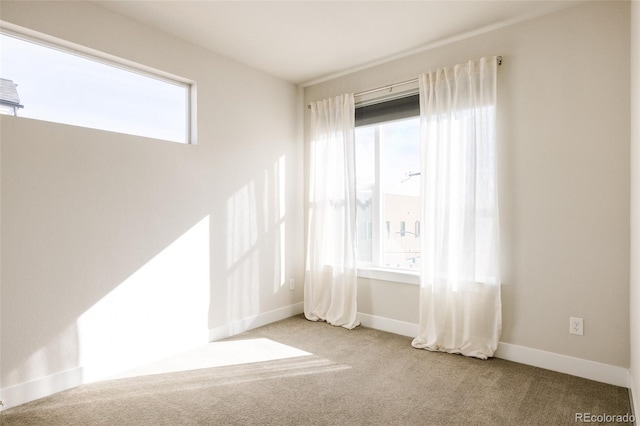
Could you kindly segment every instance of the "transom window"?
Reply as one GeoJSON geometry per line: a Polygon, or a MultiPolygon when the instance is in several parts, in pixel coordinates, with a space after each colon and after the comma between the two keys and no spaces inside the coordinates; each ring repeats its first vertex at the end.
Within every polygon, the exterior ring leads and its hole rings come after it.
{"type": "Polygon", "coordinates": [[[136,68],[132,66],[101,57],[77,52],[65,47],[11,33],[1,32],[0,37],[0,77],[2,82],[1,101],[3,113],[29,118],[185,143],[193,143],[195,135],[191,128],[190,103],[192,84],[184,80],[153,72],[144,67],[136,68]]]}

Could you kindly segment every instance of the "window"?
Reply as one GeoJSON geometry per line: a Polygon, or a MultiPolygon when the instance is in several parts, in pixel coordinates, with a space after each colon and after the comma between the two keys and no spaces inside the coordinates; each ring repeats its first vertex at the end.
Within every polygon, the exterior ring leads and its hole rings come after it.
{"type": "Polygon", "coordinates": [[[357,212],[358,230],[358,261],[360,266],[408,271],[418,271],[420,267],[420,219],[421,213],[420,190],[420,124],[418,95],[412,95],[367,106],[356,106],[356,130],[355,134],[356,154],[357,212]],[[372,232],[365,233],[360,230],[371,228],[372,232]]]}
{"type": "Polygon", "coordinates": [[[94,56],[41,41],[33,41],[25,37],[3,32],[0,36],[0,76],[4,87],[12,87],[11,99],[6,100],[2,90],[2,105],[14,107],[3,111],[23,117],[184,143],[192,143],[190,107],[191,84],[184,80],[163,75],[127,65],[100,57],[94,56]]]}

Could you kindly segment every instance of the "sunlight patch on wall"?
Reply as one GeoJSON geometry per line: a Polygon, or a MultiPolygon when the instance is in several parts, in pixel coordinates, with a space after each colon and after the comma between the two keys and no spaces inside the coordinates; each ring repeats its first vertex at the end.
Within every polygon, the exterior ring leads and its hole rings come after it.
{"type": "Polygon", "coordinates": [[[252,182],[243,187],[227,200],[227,267],[231,268],[245,257],[256,244],[258,235],[255,193],[255,184],[252,182]]]}
{"type": "Polygon", "coordinates": [[[169,356],[208,342],[208,320],[210,280],[209,220],[207,216],[162,251],[82,315],[78,318],[80,364],[83,368],[85,381],[92,381],[155,360],[169,356]]]}
{"type": "Polygon", "coordinates": [[[275,263],[280,268],[276,271],[274,282],[274,295],[286,282],[286,225],[286,187],[285,156],[281,156],[274,166],[274,189],[273,193],[276,198],[273,203],[276,207],[276,219],[275,228],[277,235],[274,241],[275,243],[274,252],[279,257],[275,263]]]}
{"type": "Polygon", "coordinates": [[[226,229],[227,237],[227,322],[229,323],[258,314],[259,308],[260,251],[258,245],[257,205],[254,181],[253,181],[243,187],[227,200],[227,225],[226,229]]]}

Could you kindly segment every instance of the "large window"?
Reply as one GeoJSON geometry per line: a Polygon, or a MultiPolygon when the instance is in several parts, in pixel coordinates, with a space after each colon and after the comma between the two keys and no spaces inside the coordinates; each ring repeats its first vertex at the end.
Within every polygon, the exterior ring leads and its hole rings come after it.
{"type": "Polygon", "coordinates": [[[413,96],[357,108],[356,113],[356,164],[358,243],[358,260],[361,267],[407,270],[419,270],[421,265],[420,246],[421,215],[420,188],[420,125],[418,96],[413,96]]]}
{"type": "Polygon", "coordinates": [[[0,103],[14,108],[4,108],[5,113],[35,119],[123,133],[183,143],[194,142],[191,127],[190,106],[191,84],[185,80],[171,77],[119,62],[71,50],[64,47],[10,33],[0,33],[0,76],[4,88],[11,89],[11,93],[2,91],[2,96],[11,98],[0,103]]]}

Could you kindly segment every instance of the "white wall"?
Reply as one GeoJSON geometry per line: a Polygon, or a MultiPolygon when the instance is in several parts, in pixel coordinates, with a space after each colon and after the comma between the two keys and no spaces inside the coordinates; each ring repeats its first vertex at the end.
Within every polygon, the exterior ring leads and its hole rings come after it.
{"type": "Polygon", "coordinates": [[[301,309],[303,273],[302,148],[299,124],[300,99],[295,86],[129,20],[86,2],[2,2],[1,20],[76,43],[193,80],[197,83],[198,145],[186,145],[26,119],[2,116],[1,123],[1,224],[2,232],[0,389],[6,406],[25,401],[44,389],[45,393],[103,376],[208,340],[209,335],[224,335],[259,322],[261,317],[285,317],[301,309]],[[299,284],[295,292],[282,284],[294,277],[299,284]]]}
{"type": "MultiPolygon", "coordinates": [[[[305,88],[305,103],[349,92],[357,92],[413,78],[423,72],[489,55],[503,55],[504,61],[499,70],[499,106],[498,119],[503,276],[503,330],[501,342],[620,367],[623,372],[629,365],[629,79],[629,4],[624,2],[590,2],[563,11],[476,36],[305,88]],[[585,336],[568,335],[569,316],[584,317],[585,336]]],[[[417,286],[360,279],[358,290],[359,312],[411,323],[418,323],[417,286]]]]}
{"type": "Polygon", "coordinates": [[[640,1],[633,1],[631,5],[631,154],[630,158],[631,168],[631,247],[630,314],[630,340],[631,346],[630,361],[631,387],[636,416],[640,415],[640,267],[640,1]]]}

